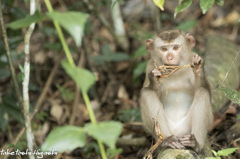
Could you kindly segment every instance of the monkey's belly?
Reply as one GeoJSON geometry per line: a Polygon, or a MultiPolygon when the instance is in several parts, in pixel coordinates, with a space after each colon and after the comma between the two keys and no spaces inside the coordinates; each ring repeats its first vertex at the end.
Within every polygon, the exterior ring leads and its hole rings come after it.
{"type": "Polygon", "coordinates": [[[191,119],[189,119],[188,112],[192,103],[193,99],[193,95],[190,92],[186,91],[178,91],[176,92],[169,92],[165,103],[164,104],[164,109],[166,113],[166,116],[168,123],[170,131],[173,135],[180,136],[185,135],[183,134],[188,134],[190,133],[191,119]]]}

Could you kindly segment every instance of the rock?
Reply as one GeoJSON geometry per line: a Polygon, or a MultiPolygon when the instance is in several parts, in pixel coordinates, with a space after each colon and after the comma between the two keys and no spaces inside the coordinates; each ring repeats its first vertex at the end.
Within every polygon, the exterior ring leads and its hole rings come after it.
{"type": "MultiPolygon", "coordinates": [[[[215,90],[221,84],[225,77],[232,63],[238,52],[238,50],[236,46],[232,42],[221,37],[219,36],[213,35],[207,38],[207,46],[205,57],[205,70],[213,92],[212,93],[212,102],[213,112],[215,112],[219,110],[223,105],[225,105],[228,100],[223,93],[219,89],[215,90]]],[[[240,65],[240,56],[238,56],[238,57],[235,61],[235,62],[232,66],[231,70],[229,73],[222,86],[233,89],[236,89],[240,80],[238,69],[240,65]]]]}

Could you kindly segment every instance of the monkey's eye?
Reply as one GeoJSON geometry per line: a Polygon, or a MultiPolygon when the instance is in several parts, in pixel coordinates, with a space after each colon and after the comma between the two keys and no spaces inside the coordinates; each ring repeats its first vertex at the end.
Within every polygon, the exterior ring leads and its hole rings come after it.
{"type": "Polygon", "coordinates": [[[178,50],[179,46],[178,47],[177,45],[173,47],[173,50],[176,50],[174,51],[178,50]]]}
{"type": "Polygon", "coordinates": [[[161,51],[165,52],[166,51],[168,50],[167,47],[161,47],[161,49],[160,47],[161,51]]]}

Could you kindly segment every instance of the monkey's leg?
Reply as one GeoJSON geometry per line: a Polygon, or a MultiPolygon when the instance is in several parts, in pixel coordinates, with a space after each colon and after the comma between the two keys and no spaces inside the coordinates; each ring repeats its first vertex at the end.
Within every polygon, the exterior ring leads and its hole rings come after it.
{"type": "Polygon", "coordinates": [[[170,136],[171,134],[168,127],[166,118],[164,114],[164,111],[163,106],[156,93],[156,92],[147,87],[146,87],[142,89],[140,99],[140,103],[142,116],[143,124],[154,136],[156,140],[156,136],[157,138],[154,128],[154,118],[158,117],[157,118],[157,119],[160,129],[164,136],[164,138],[170,136]]]}
{"type": "Polygon", "coordinates": [[[204,142],[206,138],[207,132],[209,127],[212,122],[212,113],[210,101],[210,96],[208,90],[202,87],[200,87],[195,93],[193,102],[190,109],[188,113],[188,117],[191,122],[191,134],[187,134],[180,138],[179,140],[182,145],[187,147],[191,147],[195,149],[198,153],[204,146],[204,142]]]}

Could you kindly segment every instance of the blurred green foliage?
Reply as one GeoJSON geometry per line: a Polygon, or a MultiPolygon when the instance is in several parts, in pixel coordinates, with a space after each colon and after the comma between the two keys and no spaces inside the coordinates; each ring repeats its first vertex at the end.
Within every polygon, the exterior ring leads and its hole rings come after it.
{"type": "Polygon", "coordinates": [[[129,56],[125,53],[119,52],[113,53],[110,48],[107,44],[103,46],[101,51],[102,51],[103,54],[101,55],[97,55],[92,57],[91,59],[98,65],[104,65],[105,63],[112,62],[117,62],[127,60],[129,59],[129,56]]]}
{"type": "Polygon", "coordinates": [[[141,119],[141,115],[140,108],[134,108],[136,109],[125,110],[121,110],[118,114],[118,120],[120,120],[122,122],[139,122],[143,121],[141,119]]]}

